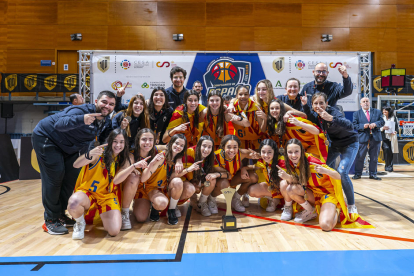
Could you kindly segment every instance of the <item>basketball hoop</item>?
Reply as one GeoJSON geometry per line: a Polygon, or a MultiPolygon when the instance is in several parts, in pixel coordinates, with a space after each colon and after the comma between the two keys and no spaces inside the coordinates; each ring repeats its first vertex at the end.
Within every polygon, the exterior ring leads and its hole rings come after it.
{"type": "Polygon", "coordinates": [[[413,135],[414,123],[414,122],[410,121],[406,121],[408,122],[403,122],[403,135],[407,135],[409,136],[413,135]]]}

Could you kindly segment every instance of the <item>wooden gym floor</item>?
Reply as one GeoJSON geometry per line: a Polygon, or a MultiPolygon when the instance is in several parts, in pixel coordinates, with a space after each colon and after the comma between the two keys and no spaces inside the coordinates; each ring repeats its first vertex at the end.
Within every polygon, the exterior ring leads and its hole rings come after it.
{"type": "MultiPolygon", "coordinates": [[[[16,181],[0,184],[0,261],[0,271],[10,272],[22,265],[26,267],[26,271],[34,270],[39,272],[46,271],[50,265],[60,261],[64,265],[80,263],[88,259],[93,265],[97,258],[117,263],[120,260],[137,265],[148,265],[152,262],[159,262],[165,265],[172,262],[179,262],[187,256],[206,260],[215,256],[228,256],[221,254],[205,255],[192,253],[253,253],[268,252],[268,254],[242,255],[253,261],[259,255],[261,259],[271,256],[269,252],[294,252],[310,254],[334,252],[337,259],[338,251],[343,251],[347,254],[359,254],[353,251],[360,251],[369,256],[375,255],[376,250],[388,250],[401,256],[401,249],[414,249],[414,166],[394,166],[395,172],[379,181],[363,179],[353,181],[357,207],[360,215],[376,227],[372,229],[344,229],[336,228],[331,232],[323,232],[318,226],[317,220],[310,221],[304,225],[280,221],[281,209],[273,213],[268,213],[261,209],[254,198],[250,198],[251,205],[244,214],[236,214],[239,232],[224,233],[220,230],[221,220],[225,208],[224,197],[219,198],[219,214],[207,218],[190,209],[187,204],[179,207],[182,214],[179,224],[174,226],[167,225],[165,217],[156,223],[152,222],[138,223],[133,219],[133,230],[123,231],[116,237],[108,237],[102,226],[87,226],[83,241],[75,241],[71,239],[72,228],[69,235],[55,236],[49,235],[40,228],[43,223],[43,209],[41,201],[41,187],[40,180],[16,181]],[[147,258],[153,260],[146,263],[147,258]]],[[[414,268],[409,261],[409,268],[401,272],[414,272],[414,268]]],[[[409,254],[409,258],[414,257],[414,250],[409,250],[403,254],[409,254]]],[[[359,261],[366,257],[353,256],[359,261]]],[[[390,268],[392,264],[385,265],[382,261],[383,266],[390,268]]],[[[171,267],[164,267],[172,273],[171,267]]],[[[383,166],[379,166],[379,171],[383,171],[383,166]]],[[[332,258],[332,254],[325,258],[332,258]]]]}

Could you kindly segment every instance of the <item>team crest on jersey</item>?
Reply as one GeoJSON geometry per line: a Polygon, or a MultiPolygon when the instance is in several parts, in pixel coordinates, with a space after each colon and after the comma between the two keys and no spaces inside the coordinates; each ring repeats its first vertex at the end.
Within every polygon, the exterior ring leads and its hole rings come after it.
{"type": "Polygon", "coordinates": [[[276,59],[273,62],[273,69],[278,73],[279,73],[284,69],[285,65],[285,59],[284,57],[280,57],[276,59]]]}
{"type": "Polygon", "coordinates": [[[24,79],[24,83],[25,87],[29,90],[32,90],[35,86],[36,88],[37,82],[37,75],[29,75],[24,79]]]}
{"type": "Polygon", "coordinates": [[[222,96],[228,95],[233,96],[235,95],[235,89],[238,85],[242,84],[247,86],[251,88],[250,82],[251,74],[251,63],[244,61],[237,61],[229,57],[224,57],[212,61],[208,66],[206,72],[203,77],[207,90],[206,95],[213,91],[220,91],[222,96]]]}
{"type": "Polygon", "coordinates": [[[100,71],[104,73],[109,69],[110,62],[110,58],[109,56],[105,56],[101,58],[100,58],[97,63],[97,66],[100,71]]]}

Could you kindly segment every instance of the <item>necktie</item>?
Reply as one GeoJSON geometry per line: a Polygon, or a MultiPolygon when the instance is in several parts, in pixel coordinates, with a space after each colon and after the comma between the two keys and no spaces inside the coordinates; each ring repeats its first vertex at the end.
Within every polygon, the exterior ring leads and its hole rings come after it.
{"type": "Polygon", "coordinates": [[[366,115],[367,117],[369,123],[370,121],[370,117],[369,110],[366,111],[366,115]]]}

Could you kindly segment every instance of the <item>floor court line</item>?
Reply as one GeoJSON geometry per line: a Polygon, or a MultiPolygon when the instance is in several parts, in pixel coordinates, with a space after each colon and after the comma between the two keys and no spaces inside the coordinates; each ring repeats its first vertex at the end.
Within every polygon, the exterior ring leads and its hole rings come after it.
{"type": "MultiPolygon", "coordinates": [[[[356,235],[363,236],[378,238],[392,240],[409,242],[413,242],[414,244],[414,239],[403,238],[376,234],[363,233],[359,232],[355,232],[347,230],[337,229],[335,229],[335,228],[330,231],[335,232],[350,234],[356,235]]],[[[288,221],[284,221],[270,218],[263,217],[255,215],[237,212],[238,211],[234,211],[232,212],[236,214],[254,218],[271,221],[286,224],[297,226],[299,226],[316,229],[321,229],[319,226],[303,224],[288,221]]],[[[225,209],[219,208],[218,209],[222,211],[226,211],[225,209]]]]}

